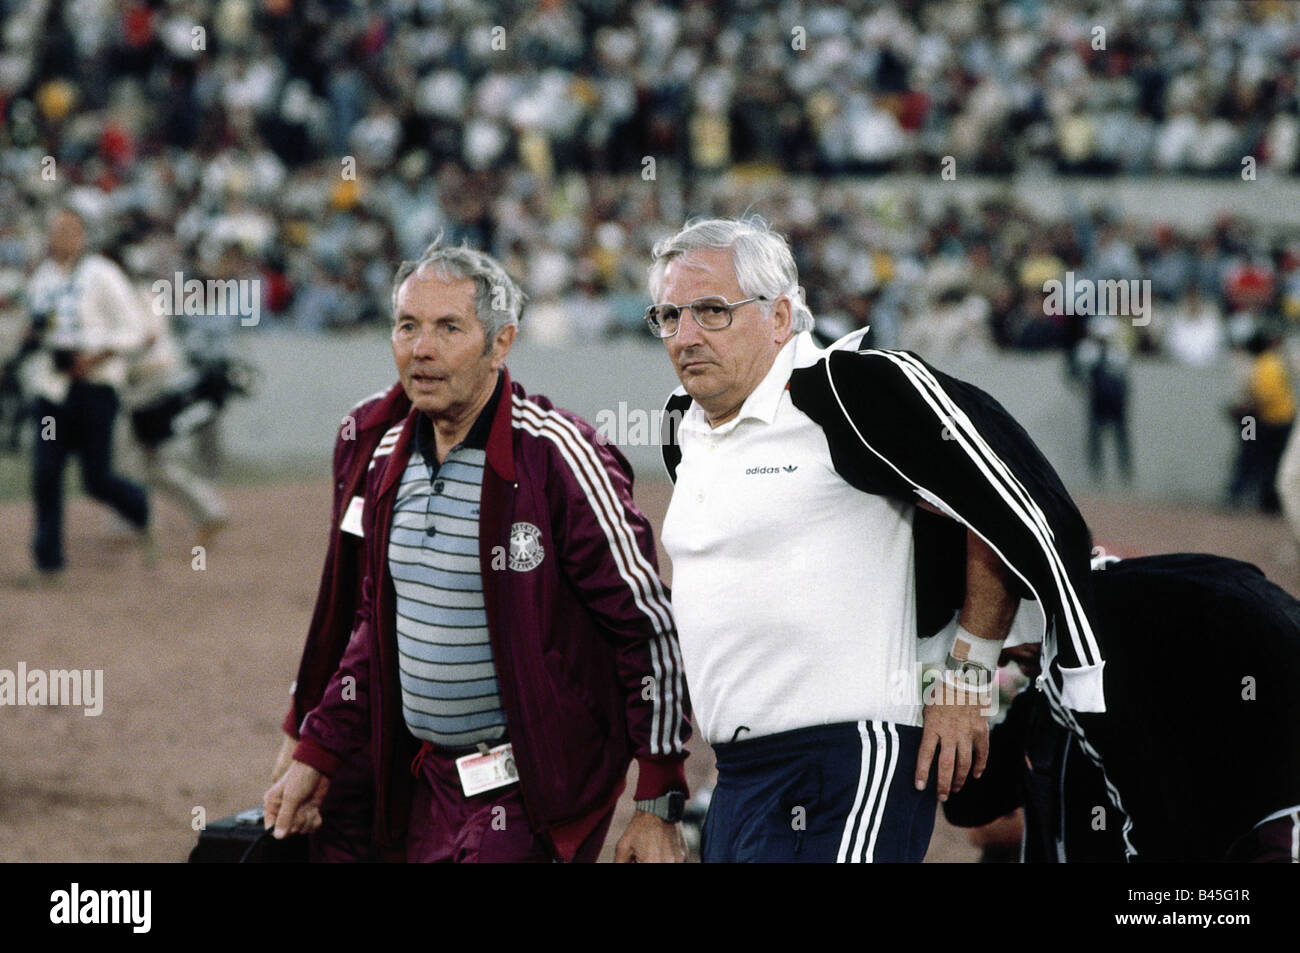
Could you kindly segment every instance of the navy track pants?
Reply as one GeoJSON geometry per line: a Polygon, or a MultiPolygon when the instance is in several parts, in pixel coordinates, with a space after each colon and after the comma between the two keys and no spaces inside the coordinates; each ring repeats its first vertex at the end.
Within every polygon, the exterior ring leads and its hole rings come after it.
{"type": "Polygon", "coordinates": [[[714,746],[719,776],[703,827],[701,850],[703,862],[921,862],[932,834],[937,800],[933,778],[922,793],[915,790],[913,778],[922,732],[921,727],[866,721],[810,727],[714,746]]]}

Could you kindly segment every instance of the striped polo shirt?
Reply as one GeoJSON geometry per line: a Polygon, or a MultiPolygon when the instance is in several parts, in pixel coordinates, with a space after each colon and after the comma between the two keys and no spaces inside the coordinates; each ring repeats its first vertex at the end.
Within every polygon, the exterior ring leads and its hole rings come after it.
{"type": "Polygon", "coordinates": [[[464,441],[450,450],[442,464],[438,463],[432,424],[424,413],[418,417],[412,454],[400,482],[394,509],[388,557],[396,594],[396,628],[403,713],[407,726],[415,736],[445,749],[465,749],[504,738],[506,728],[487,625],[478,548],[480,498],[488,432],[501,391],[500,376],[496,391],[464,441]]]}

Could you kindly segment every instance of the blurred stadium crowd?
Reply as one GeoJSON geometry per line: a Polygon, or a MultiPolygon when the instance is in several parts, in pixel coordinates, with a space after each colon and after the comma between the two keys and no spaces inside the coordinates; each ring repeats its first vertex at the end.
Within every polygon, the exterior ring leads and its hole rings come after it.
{"type": "Polygon", "coordinates": [[[1208,364],[1265,318],[1300,320],[1300,232],[1277,235],[1226,215],[1194,232],[1081,207],[1059,221],[1039,221],[1011,197],[929,209],[902,191],[867,198],[860,184],[879,172],[935,172],[946,155],[965,171],[1240,175],[1242,155],[1256,156],[1261,176],[1300,174],[1300,4],[1126,0],[1102,2],[730,2],[393,0],[377,4],[343,0],[0,0],[0,207],[0,309],[19,309],[25,277],[42,255],[46,214],[55,200],[69,201],[98,226],[97,241],[143,285],[180,271],[187,277],[262,277],[264,326],[343,329],[385,322],[394,262],[415,256],[436,233],[485,248],[503,260],[531,294],[527,333],[551,340],[640,330],[650,245],[692,215],[761,213],[792,238],[812,309],[832,335],[870,322],[878,343],[940,355],[949,348],[1055,348],[1079,338],[1083,329],[1044,312],[1042,282],[1055,276],[1151,279],[1155,317],[1132,344],[1190,364],[1208,364]],[[54,156],[57,176],[42,176],[43,157],[54,156]]]}

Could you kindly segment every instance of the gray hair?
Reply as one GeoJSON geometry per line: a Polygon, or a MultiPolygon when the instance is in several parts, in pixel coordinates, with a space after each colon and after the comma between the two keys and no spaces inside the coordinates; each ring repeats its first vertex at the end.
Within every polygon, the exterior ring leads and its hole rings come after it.
{"type": "Polygon", "coordinates": [[[691,219],[675,236],[657,242],[652,249],[653,261],[649,269],[649,286],[652,296],[658,300],[667,266],[673,259],[701,249],[731,249],[734,269],[740,288],[746,297],[761,296],[768,299],[760,304],[766,313],[771,314],[774,299],[782,295],[789,296],[792,312],[792,332],[810,331],[814,325],[814,318],[804,299],[804,289],[799,286],[797,270],[791,250],[785,238],[774,230],[761,218],[754,216],[739,220],[721,219],[691,219]]]}
{"type": "Polygon", "coordinates": [[[465,246],[441,246],[439,237],[422,254],[417,261],[403,261],[396,272],[391,296],[393,313],[396,318],[398,292],[405,280],[415,273],[432,269],[437,276],[445,281],[472,279],[476,287],[474,298],[475,315],[484,328],[487,348],[505,326],[517,326],[526,296],[500,263],[488,254],[465,246]]]}

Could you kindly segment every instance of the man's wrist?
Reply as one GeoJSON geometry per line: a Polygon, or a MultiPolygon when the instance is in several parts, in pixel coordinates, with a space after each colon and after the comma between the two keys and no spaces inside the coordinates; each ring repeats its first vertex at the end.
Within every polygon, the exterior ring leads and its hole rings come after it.
{"type": "Polygon", "coordinates": [[[666,823],[673,824],[680,822],[683,817],[686,799],[685,791],[671,791],[652,799],[638,799],[633,802],[637,810],[654,815],[666,823]]]}
{"type": "Polygon", "coordinates": [[[994,683],[994,673],[977,664],[968,662],[959,662],[950,656],[946,667],[941,673],[940,677],[943,684],[957,692],[956,699],[963,703],[977,702],[981,704],[988,704],[992,698],[994,683]]]}
{"type": "Polygon", "coordinates": [[[292,754],[293,760],[301,762],[318,771],[327,777],[332,778],[338,771],[342,763],[341,757],[325,748],[311,738],[300,738],[292,754]]]}
{"type": "Polygon", "coordinates": [[[959,663],[972,663],[991,672],[996,670],[1001,652],[1006,636],[994,639],[978,637],[962,626],[957,624],[952,644],[949,648],[949,668],[954,659],[959,663]]]}
{"type": "Polygon", "coordinates": [[[670,791],[679,790],[689,794],[690,789],[685,778],[684,756],[645,756],[637,758],[638,772],[637,782],[633,795],[635,800],[644,800],[656,798],[670,791]]]}

